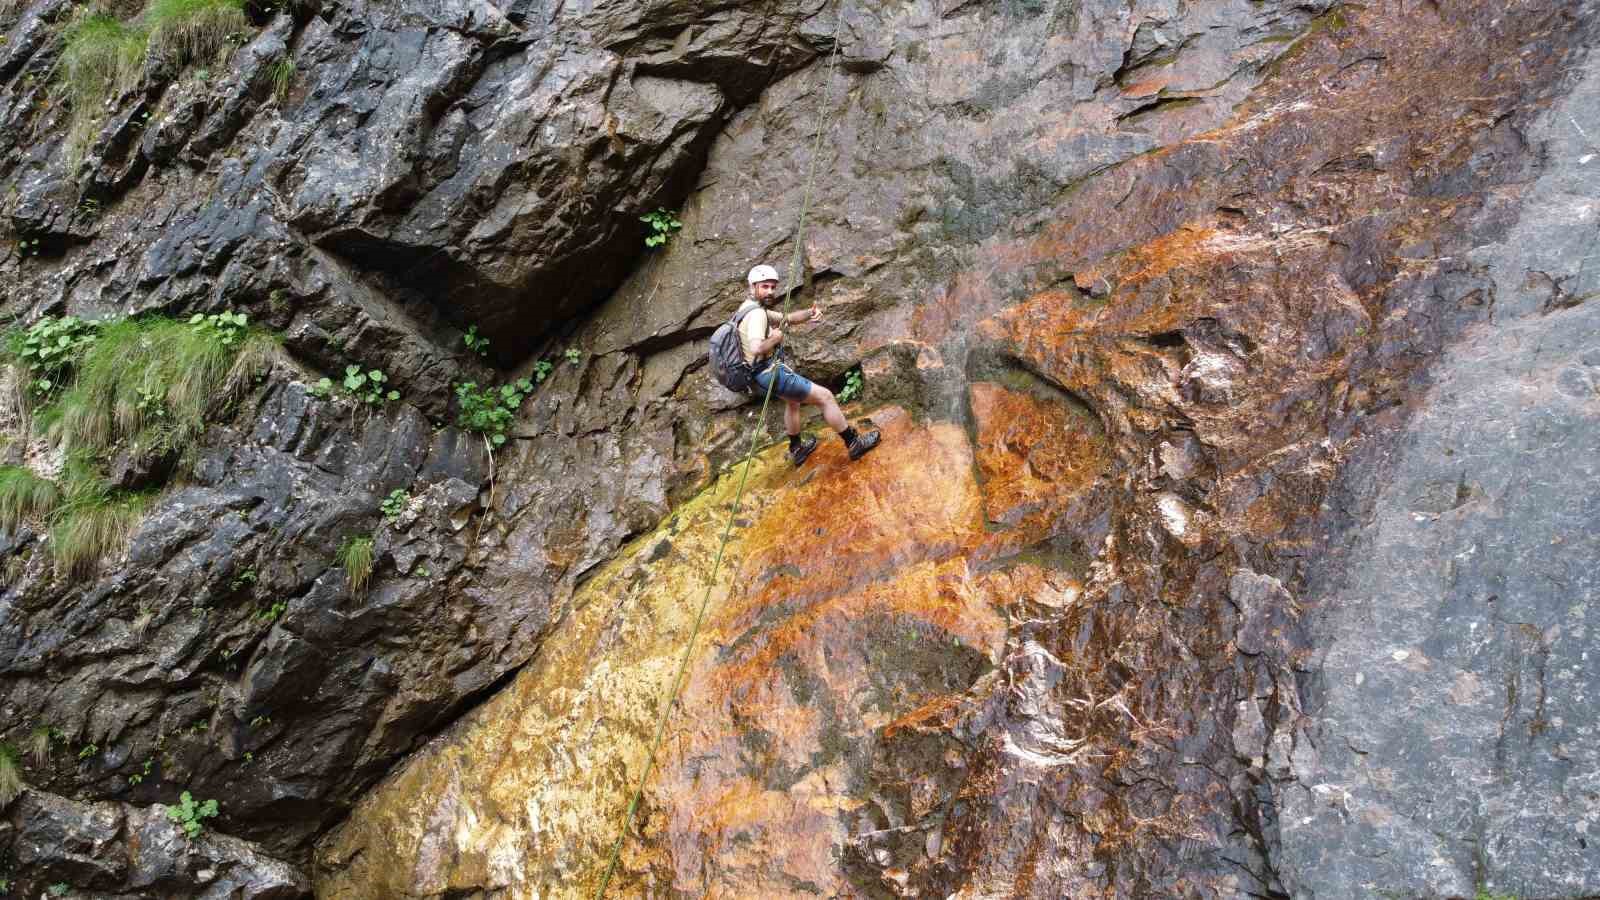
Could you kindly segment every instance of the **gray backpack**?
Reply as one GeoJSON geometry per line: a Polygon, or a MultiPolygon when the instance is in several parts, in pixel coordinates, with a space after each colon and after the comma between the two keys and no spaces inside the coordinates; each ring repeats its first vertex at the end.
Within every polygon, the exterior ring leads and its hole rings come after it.
{"type": "Polygon", "coordinates": [[[760,307],[756,302],[746,300],[729,321],[719,326],[711,336],[709,348],[709,365],[714,378],[726,388],[737,393],[749,393],[754,385],[754,370],[744,359],[738,330],[739,324],[746,315],[760,307]]]}

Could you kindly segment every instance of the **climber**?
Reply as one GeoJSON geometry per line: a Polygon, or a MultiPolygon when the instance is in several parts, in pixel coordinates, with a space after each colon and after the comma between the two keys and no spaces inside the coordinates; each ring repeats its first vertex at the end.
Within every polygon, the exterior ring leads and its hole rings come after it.
{"type": "Polygon", "coordinates": [[[785,424],[789,442],[789,457],[795,466],[800,466],[817,446],[816,437],[802,434],[802,402],[819,407],[827,424],[839,433],[851,460],[858,459],[879,444],[880,434],[877,430],[859,432],[850,425],[831,391],[797,374],[782,361],[779,348],[785,340],[782,330],[770,326],[820,322],[822,313],[815,304],[809,309],[786,314],[770,310],[779,300],[777,271],[764,263],[751,269],[747,278],[750,296],[735,315],[741,348],[746,362],[754,371],[754,383],[764,392],[768,390],[785,402],[785,424]]]}

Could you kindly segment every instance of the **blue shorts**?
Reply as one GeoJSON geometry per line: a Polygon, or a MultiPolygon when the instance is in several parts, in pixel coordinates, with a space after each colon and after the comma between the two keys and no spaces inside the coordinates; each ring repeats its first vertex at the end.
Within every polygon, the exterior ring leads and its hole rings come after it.
{"type": "Polygon", "coordinates": [[[801,401],[807,399],[814,384],[804,377],[799,375],[781,362],[772,362],[755,373],[754,379],[759,388],[759,394],[765,394],[776,371],[777,384],[770,388],[774,396],[787,400],[801,401]]]}

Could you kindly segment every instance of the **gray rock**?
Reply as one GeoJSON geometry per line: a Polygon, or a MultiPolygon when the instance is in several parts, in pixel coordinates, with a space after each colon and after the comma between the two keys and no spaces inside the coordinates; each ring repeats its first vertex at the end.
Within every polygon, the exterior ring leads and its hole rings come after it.
{"type": "Polygon", "coordinates": [[[87,803],[29,790],[11,808],[5,821],[9,833],[0,831],[0,848],[7,848],[21,872],[10,872],[11,888],[20,896],[43,896],[47,885],[64,883],[79,893],[127,898],[194,898],[242,900],[295,900],[311,896],[308,882],[292,865],[265,855],[258,847],[208,828],[190,840],[161,805],[146,807],[110,802],[87,803]]]}
{"type": "Polygon", "coordinates": [[[1594,789],[1600,766],[1600,707],[1590,688],[1600,676],[1588,618],[1599,599],[1600,517],[1600,403],[1586,378],[1600,332],[1600,305],[1572,300],[1595,292],[1594,230],[1574,223],[1600,219],[1600,152],[1590,136],[1600,133],[1600,65],[1590,61],[1572,95],[1549,111],[1530,134],[1547,161],[1513,230],[1474,254],[1496,274],[1494,323],[1473,330],[1443,357],[1431,388],[1383,468],[1356,467],[1349,478],[1372,479],[1372,509],[1350,546],[1345,571],[1322,570],[1327,592],[1312,632],[1323,653],[1308,711],[1320,760],[1281,789],[1282,875],[1297,897],[1351,897],[1375,891],[1410,897],[1497,895],[1575,899],[1600,893],[1600,797],[1594,789]]]}

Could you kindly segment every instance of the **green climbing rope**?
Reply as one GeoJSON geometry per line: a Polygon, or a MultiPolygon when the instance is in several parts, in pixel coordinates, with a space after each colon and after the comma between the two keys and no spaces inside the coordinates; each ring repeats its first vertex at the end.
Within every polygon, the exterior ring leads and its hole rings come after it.
{"type": "MultiPolygon", "coordinates": [[[[642,793],[655,764],[667,721],[676,702],[687,666],[699,634],[736,516],[739,512],[749,473],[755,457],[756,443],[764,426],[776,378],[772,378],[764,395],[760,414],[751,428],[750,439],[733,504],[729,511],[713,562],[712,568],[684,651],[677,667],[669,694],[659,716],[644,770],[633,792],[605,871],[595,895],[595,900],[602,900],[615,870],[642,793]]],[[[789,311],[789,301],[802,260],[804,231],[809,209],[822,139],[827,129],[823,116],[826,89],[819,91],[818,112],[819,125],[814,141],[794,241],[794,249],[783,295],[783,312],[786,320],[789,311]]],[[[842,0],[835,19],[830,56],[823,79],[825,88],[832,80],[839,47],[839,36],[844,4],[842,0]]]]}

